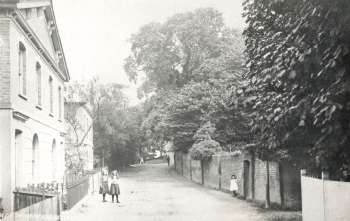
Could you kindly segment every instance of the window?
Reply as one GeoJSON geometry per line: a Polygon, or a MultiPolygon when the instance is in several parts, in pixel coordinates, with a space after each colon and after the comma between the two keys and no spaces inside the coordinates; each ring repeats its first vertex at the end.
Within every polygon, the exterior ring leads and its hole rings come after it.
{"type": "Polygon", "coordinates": [[[53,113],[53,80],[51,76],[49,78],[49,90],[50,96],[49,94],[50,104],[50,113],[53,113]]]}
{"type": "Polygon", "coordinates": [[[57,165],[57,155],[56,151],[57,153],[56,146],[56,140],[54,139],[52,143],[51,154],[51,163],[52,167],[51,165],[52,173],[51,171],[52,177],[53,182],[55,179],[56,181],[57,165]]]}
{"type": "Polygon", "coordinates": [[[36,66],[36,70],[37,86],[37,105],[40,106],[42,105],[42,96],[41,75],[41,66],[37,61],[36,66]]]}
{"type": "Polygon", "coordinates": [[[21,95],[26,95],[26,59],[26,49],[23,44],[23,43],[20,42],[19,45],[19,74],[18,72],[19,78],[19,90],[21,95]]]}
{"type": "Polygon", "coordinates": [[[59,87],[58,90],[58,105],[59,119],[62,119],[62,98],[61,87],[59,87]]]}
{"type": "Polygon", "coordinates": [[[38,177],[38,167],[39,157],[38,152],[39,146],[39,142],[37,134],[36,133],[33,137],[32,146],[32,165],[31,165],[32,178],[33,182],[34,180],[35,182],[38,177]]]}

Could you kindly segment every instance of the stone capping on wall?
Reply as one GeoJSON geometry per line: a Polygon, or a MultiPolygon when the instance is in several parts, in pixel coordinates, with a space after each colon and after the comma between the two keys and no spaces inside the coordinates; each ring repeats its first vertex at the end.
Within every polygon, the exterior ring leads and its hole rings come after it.
{"type": "Polygon", "coordinates": [[[263,204],[266,202],[266,198],[268,193],[271,204],[281,208],[299,210],[301,207],[300,172],[291,166],[286,166],[285,163],[269,162],[267,167],[267,162],[261,160],[246,152],[240,151],[236,151],[233,153],[225,153],[214,155],[210,161],[202,162],[191,159],[188,153],[184,153],[177,151],[175,153],[175,168],[178,173],[196,183],[225,192],[229,192],[230,180],[232,174],[237,175],[238,184],[239,188],[238,193],[240,197],[249,200],[263,204]],[[267,182],[267,168],[269,169],[269,182],[267,182]]]}

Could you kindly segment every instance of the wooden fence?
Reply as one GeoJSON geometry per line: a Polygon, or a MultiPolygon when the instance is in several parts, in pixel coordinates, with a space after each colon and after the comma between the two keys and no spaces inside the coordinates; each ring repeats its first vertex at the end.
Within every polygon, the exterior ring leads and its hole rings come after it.
{"type": "MultiPolygon", "coordinates": [[[[28,201],[28,205],[31,201],[34,204],[18,210],[10,214],[5,215],[2,220],[3,221],[56,221],[60,220],[60,210],[61,212],[60,203],[60,199],[59,195],[53,196],[45,196],[45,199],[43,200],[37,196],[31,196],[27,193],[23,194],[21,193],[17,193],[17,199],[21,199],[23,201],[28,201]],[[38,202],[34,203],[34,200],[41,200],[38,202]]],[[[24,204],[19,203],[16,207],[22,207],[24,204]]]]}

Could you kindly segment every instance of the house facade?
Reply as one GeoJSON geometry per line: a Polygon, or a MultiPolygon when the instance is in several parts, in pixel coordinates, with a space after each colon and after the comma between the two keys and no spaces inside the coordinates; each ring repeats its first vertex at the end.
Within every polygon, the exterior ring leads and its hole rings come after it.
{"type": "Polygon", "coordinates": [[[5,211],[12,211],[13,192],[16,187],[24,187],[29,184],[59,182],[63,182],[64,166],[64,138],[65,134],[64,119],[64,83],[69,81],[69,75],[56,23],[51,0],[0,0],[0,122],[0,198],[2,198],[5,211]]]}
{"type": "Polygon", "coordinates": [[[66,157],[66,170],[72,169],[78,165],[81,165],[83,170],[92,170],[94,165],[93,146],[93,118],[91,113],[91,109],[86,102],[65,102],[65,111],[66,131],[67,131],[65,143],[66,157]]]}

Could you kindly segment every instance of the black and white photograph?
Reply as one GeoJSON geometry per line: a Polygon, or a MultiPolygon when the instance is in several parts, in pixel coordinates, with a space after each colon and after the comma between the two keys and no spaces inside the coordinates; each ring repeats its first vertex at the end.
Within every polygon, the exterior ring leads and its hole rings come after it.
{"type": "Polygon", "coordinates": [[[350,221],[350,0],[0,0],[0,221],[265,221],[350,221]]]}

